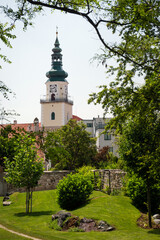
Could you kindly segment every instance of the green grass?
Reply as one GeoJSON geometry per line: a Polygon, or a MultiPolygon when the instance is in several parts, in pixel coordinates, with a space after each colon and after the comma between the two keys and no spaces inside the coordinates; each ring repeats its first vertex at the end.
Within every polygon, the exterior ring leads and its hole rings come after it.
{"type": "Polygon", "coordinates": [[[26,240],[26,238],[24,237],[19,236],[9,232],[5,230],[0,228],[0,240],[26,240]]]}
{"type": "Polygon", "coordinates": [[[56,190],[50,191],[33,192],[33,213],[26,215],[25,212],[25,193],[14,193],[11,197],[12,204],[6,208],[2,206],[2,198],[0,198],[0,223],[14,230],[47,240],[80,240],[84,239],[91,240],[142,240],[158,240],[159,238],[160,230],[148,230],[142,229],[136,225],[136,221],[140,215],[140,212],[131,204],[130,199],[124,196],[110,196],[105,194],[101,192],[95,192],[92,194],[90,203],[76,210],[72,211],[73,214],[82,217],[92,218],[94,219],[107,221],[108,223],[115,226],[117,230],[110,232],[91,232],[87,233],[79,232],[62,232],[56,231],[50,228],[49,227],[51,220],[51,215],[61,210],[56,202],[56,190]]]}

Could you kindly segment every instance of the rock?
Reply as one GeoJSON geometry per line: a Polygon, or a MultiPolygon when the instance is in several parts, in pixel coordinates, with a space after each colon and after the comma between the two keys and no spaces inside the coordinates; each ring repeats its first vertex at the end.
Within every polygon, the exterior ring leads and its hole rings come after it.
{"type": "Polygon", "coordinates": [[[160,214],[155,214],[154,216],[153,214],[153,219],[160,219],[160,214]]]}
{"type": "Polygon", "coordinates": [[[66,230],[73,227],[78,227],[79,225],[79,221],[80,223],[79,217],[76,216],[68,219],[67,219],[63,226],[63,230],[66,230]]]}
{"type": "Polygon", "coordinates": [[[11,203],[11,201],[4,201],[3,204],[3,206],[9,206],[11,203]]]}
{"type": "Polygon", "coordinates": [[[58,218],[58,223],[57,221],[58,226],[63,227],[63,222],[65,221],[60,218],[58,218]]]}
{"type": "Polygon", "coordinates": [[[101,231],[111,231],[111,226],[107,223],[104,221],[100,221],[98,225],[98,229],[101,231]]]}
{"type": "Polygon", "coordinates": [[[52,221],[53,221],[58,218],[58,215],[54,214],[53,216],[52,214],[52,221]]]}
{"type": "Polygon", "coordinates": [[[153,219],[153,220],[156,225],[160,224],[160,219],[153,219]]]}
{"type": "Polygon", "coordinates": [[[95,222],[93,220],[92,222],[84,223],[85,222],[80,222],[79,228],[83,229],[85,232],[96,231],[97,231],[97,227],[95,222]]]}
{"type": "Polygon", "coordinates": [[[59,219],[60,217],[63,221],[66,220],[67,217],[71,217],[71,213],[63,211],[61,211],[56,214],[59,215],[59,219]]]}
{"type": "Polygon", "coordinates": [[[84,217],[85,218],[81,219],[81,222],[84,223],[90,223],[94,221],[93,219],[88,219],[84,217]]]}
{"type": "Polygon", "coordinates": [[[82,229],[86,232],[95,231],[102,231],[100,232],[110,231],[114,230],[114,227],[110,226],[107,222],[103,221],[100,221],[98,225],[95,220],[91,219],[88,219],[84,217],[84,218],[80,220],[79,217],[75,216],[71,216],[71,213],[67,212],[63,210],[53,215],[52,216],[52,220],[53,222],[56,218],[57,220],[58,226],[59,226],[65,231],[71,228],[77,228],[82,229]],[[67,218],[69,217],[71,217],[71,218],[67,218]]]}
{"type": "Polygon", "coordinates": [[[63,222],[65,221],[67,217],[71,217],[71,213],[67,212],[66,212],[62,210],[63,211],[60,211],[57,213],[53,215],[52,216],[52,221],[55,221],[53,220],[58,219],[58,226],[62,227],[63,226],[63,222]]]}
{"type": "Polygon", "coordinates": [[[111,231],[115,229],[114,227],[110,226],[109,226],[106,231],[111,231]]]}

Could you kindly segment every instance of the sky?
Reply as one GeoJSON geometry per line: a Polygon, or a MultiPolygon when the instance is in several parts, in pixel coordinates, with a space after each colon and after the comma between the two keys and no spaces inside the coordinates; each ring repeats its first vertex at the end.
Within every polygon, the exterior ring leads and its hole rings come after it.
{"type": "MultiPolygon", "coordinates": [[[[46,88],[45,83],[47,79],[46,74],[51,68],[51,58],[52,50],[56,37],[56,25],[58,28],[58,36],[63,56],[63,68],[68,74],[68,79],[69,84],[68,88],[70,97],[74,101],[73,110],[73,115],[76,115],[83,119],[91,119],[98,116],[103,117],[103,110],[101,105],[88,104],[89,94],[94,92],[98,92],[98,86],[106,84],[111,80],[107,79],[106,80],[105,67],[101,65],[98,66],[97,61],[91,62],[91,60],[96,53],[100,53],[102,45],[93,29],[86,20],[81,17],[63,13],[56,11],[52,14],[47,10],[44,15],[38,15],[34,20],[34,27],[28,27],[27,31],[24,32],[22,23],[18,23],[13,33],[18,37],[11,41],[13,48],[7,48],[3,45],[0,46],[3,52],[12,62],[11,64],[5,63],[1,63],[2,67],[0,71],[0,80],[4,82],[15,94],[15,98],[12,94],[9,96],[10,100],[0,99],[0,109],[5,108],[6,110],[10,110],[14,109],[20,116],[7,118],[12,124],[15,119],[20,123],[32,123],[36,116],[41,122],[41,112],[40,99],[46,92],[46,88]]],[[[112,35],[106,31],[106,38],[112,40],[112,35]]],[[[3,21],[8,21],[4,17],[3,21]]],[[[6,123],[4,119],[2,123],[6,123]]]]}

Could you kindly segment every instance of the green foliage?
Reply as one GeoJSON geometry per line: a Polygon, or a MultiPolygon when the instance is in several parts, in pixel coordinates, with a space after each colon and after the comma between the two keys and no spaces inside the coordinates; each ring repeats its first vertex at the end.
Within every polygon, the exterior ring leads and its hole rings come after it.
{"type": "Polygon", "coordinates": [[[62,229],[58,224],[58,219],[54,219],[56,220],[50,222],[49,224],[49,228],[59,231],[63,230],[62,229]]]}
{"type": "Polygon", "coordinates": [[[86,203],[89,198],[89,197],[93,190],[93,186],[91,182],[88,178],[88,175],[87,177],[82,175],[83,174],[76,173],[78,174],[70,174],[65,178],[62,179],[64,180],[60,180],[58,185],[57,188],[57,196],[58,204],[59,204],[61,208],[70,210],[73,209],[77,208],[86,203]]]}
{"type": "Polygon", "coordinates": [[[102,169],[106,168],[103,166],[106,166],[108,163],[110,159],[109,151],[109,147],[107,146],[104,147],[98,151],[93,160],[92,165],[96,167],[97,169],[100,168],[104,168],[102,169]]]}
{"type": "Polygon", "coordinates": [[[160,148],[160,140],[159,136],[160,128],[160,122],[159,113],[155,111],[155,109],[150,106],[147,108],[151,107],[150,112],[148,109],[148,114],[144,115],[144,113],[141,115],[136,115],[133,119],[129,119],[125,126],[123,126],[123,133],[120,139],[119,148],[119,152],[121,157],[124,161],[127,167],[128,171],[133,172],[140,178],[143,180],[147,188],[147,193],[146,200],[148,209],[149,223],[149,227],[153,226],[152,225],[151,220],[151,200],[153,193],[152,186],[160,183],[160,166],[159,162],[160,148]]]}
{"type": "Polygon", "coordinates": [[[63,126],[62,128],[55,131],[49,132],[47,134],[46,139],[45,137],[44,147],[46,155],[46,158],[51,160],[56,170],[57,169],[64,169],[73,170],[80,167],[84,165],[88,165],[91,163],[92,159],[96,152],[96,148],[95,139],[91,138],[89,133],[85,130],[86,126],[82,123],[78,123],[74,120],[70,120],[67,125],[63,126]]]}
{"type": "Polygon", "coordinates": [[[11,160],[6,158],[5,163],[5,167],[6,167],[5,171],[7,172],[5,179],[6,179],[7,183],[9,183],[16,187],[25,187],[26,189],[26,211],[28,214],[29,210],[29,205],[31,200],[31,210],[29,211],[32,211],[32,189],[38,184],[38,180],[39,180],[43,172],[43,166],[42,159],[39,158],[37,154],[37,150],[35,146],[35,139],[30,135],[26,133],[20,133],[16,140],[15,154],[12,161],[11,160]]]}
{"type": "MultiPolygon", "coordinates": [[[[142,211],[147,211],[147,205],[146,201],[147,191],[147,187],[144,181],[140,178],[136,177],[136,175],[131,175],[133,176],[129,177],[126,183],[126,187],[125,192],[126,190],[126,195],[130,197],[132,200],[133,205],[140,209],[142,211]]],[[[159,184],[155,184],[151,186],[151,201],[152,209],[151,209],[153,214],[158,212],[158,208],[160,207],[160,188],[159,184]]]]}
{"type": "Polygon", "coordinates": [[[106,146],[101,149],[99,149],[99,150],[93,159],[92,164],[92,165],[96,167],[96,169],[123,169],[123,164],[121,160],[111,152],[109,152],[109,148],[110,147],[106,146]]]}
{"type": "Polygon", "coordinates": [[[87,181],[91,181],[92,184],[94,189],[99,190],[102,188],[102,182],[99,172],[94,170],[95,169],[91,166],[84,166],[78,169],[78,173],[82,175],[83,176],[84,176],[89,180],[87,181]]]}
{"type": "Polygon", "coordinates": [[[93,183],[94,179],[94,174],[92,170],[93,170],[93,167],[91,166],[84,166],[80,168],[77,170],[78,173],[86,177],[87,178],[89,178],[87,179],[93,183]]]}
{"type": "Polygon", "coordinates": [[[154,114],[150,113],[147,117],[137,116],[132,119],[128,120],[125,126],[123,126],[123,133],[120,138],[119,147],[119,152],[121,157],[124,161],[129,171],[133,171],[140,177],[147,182],[148,181],[154,181],[156,182],[160,180],[160,167],[159,163],[160,143],[159,133],[160,131],[160,121],[159,114],[154,114]]]}
{"type": "Polygon", "coordinates": [[[8,161],[12,161],[16,151],[16,147],[17,145],[16,141],[18,137],[19,133],[12,129],[10,125],[9,125],[4,128],[1,128],[0,131],[0,165],[4,167],[4,159],[6,158],[10,160],[8,161]]]}
{"type": "Polygon", "coordinates": [[[18,136],[16,144],[16,152],[14,157],[13,158],[14,161],[10,161],[9,159],[6,159],[5,163],[6,169],[5,169],[7,173],[6,180],[7,182],[12,184],[16,187],[23,187],[32,188],[36,186],[40,177],[43,172],[43,165],[41,159],[37,156],[37,151],[34,144],[35,143],[35,139],[31,138],[28,133],[25,133],[18,136]]]}
{"type": "MultiPolygon", "coordinates": [[[[13,25],[12,25],[8,27],[8,23],[2,24],[4,23],[0,23],[0,39],[7,47],[12,48],[10,41],[10,39],[14,39],[17,37],[14,35],[10,33],[13,31],[13,30],[15,26],[13,25]]],[[[5,55],[1,54],[0,53],[0,58],[5,62],[11,63],[11,62],[5,55]]],[[[1,64],[0,67],[1,68],[2,68],[1,64]]],[[[1,47],[0,49],[1,51],[1,47]]]]}

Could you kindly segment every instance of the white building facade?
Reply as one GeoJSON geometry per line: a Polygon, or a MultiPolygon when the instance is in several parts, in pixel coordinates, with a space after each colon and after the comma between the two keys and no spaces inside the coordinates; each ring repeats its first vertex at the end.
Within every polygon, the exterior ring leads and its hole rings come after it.
{"type": "Polygon", "coordinates": [[[99,118],[94,118],[90,120],[83,120],[83,121],[86,126],[86,130],[91,133],[92,138],[93,137],[96,137],[97,140],[96,141],[97,149],[101,149],[106,146],[110,147],[109,148],[109,151],[113,153],[114,155],[118,156],[117,149],[118,151],[118,147],[116,143],[117,138],[116,137],[113,132],[107,131],[109,132],[104,133],[106,123],[111,119],[109,118],[103,118],[97,117],[99,118]]]}

